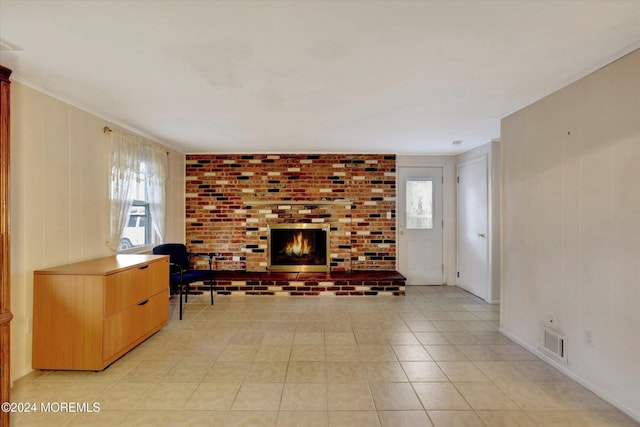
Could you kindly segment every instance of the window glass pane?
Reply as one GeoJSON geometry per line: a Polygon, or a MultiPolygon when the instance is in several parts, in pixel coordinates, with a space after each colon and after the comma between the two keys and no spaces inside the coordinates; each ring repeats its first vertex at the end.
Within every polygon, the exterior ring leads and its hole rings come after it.
{"type": "Polygon", "coordinates": [[[433,188],[431,179],[408,179],[406,182],[406,229],[433,229],[433,188]]]}
{"type": "Polygon", "coordinates": [[[129,218],[118,248],[119,250],[123,250],[139,246],[151,244],[150,238],[151,234],[149,215],[149,207],[148,203],[140,202],[134,202],[129,211],[129,218]]]}

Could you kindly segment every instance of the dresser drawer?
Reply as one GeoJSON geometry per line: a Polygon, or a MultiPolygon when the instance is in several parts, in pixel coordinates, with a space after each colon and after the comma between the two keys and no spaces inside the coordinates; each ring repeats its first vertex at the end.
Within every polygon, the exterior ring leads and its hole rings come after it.
{"type": "Polygon", "coordinates": [[[129,346],[135,345],[139,339],[149,332],[160,327],[166,323],[168,318],[169,304],[169,294],[167,288],[165,290],[148,299],[143,301],[117,313],[109,317],[104,320],[104,334],[103,355],[104,359],[107,359],[129,346]]]}
{"type": "Polygon", "coordinates": [[[147,264],[139,267],[126,270],[107,276],[105,283],[105,316],[109,316],[143,301],[152,295],[159,293],[167,287],[167,280],[169,273],[169,266],[167,259],[147,264]]]}

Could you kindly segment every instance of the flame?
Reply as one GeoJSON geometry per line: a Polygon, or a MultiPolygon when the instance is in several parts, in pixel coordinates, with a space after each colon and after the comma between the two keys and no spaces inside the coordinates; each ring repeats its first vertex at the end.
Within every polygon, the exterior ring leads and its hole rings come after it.
{"type": "Polygon", "coordinates": [[[311,251],[311,246],[308,240],[303,237],[303,232],[298,232],[293,236],[293,240],[289,242],[285,248],[285,252],[287,256],[294,256],[301,257],[305,255],[309,255],[311,251]]]}

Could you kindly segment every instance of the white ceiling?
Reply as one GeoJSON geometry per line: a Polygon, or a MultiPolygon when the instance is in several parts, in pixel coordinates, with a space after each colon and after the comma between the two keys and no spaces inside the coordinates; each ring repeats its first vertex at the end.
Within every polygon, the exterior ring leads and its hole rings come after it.
{"type": "Polygon", "coordinates": [[[0,39],[18,46],[22,50],[0,52],[0,63],[14,70],[14,78],[127,128],[188,153],[205,152],[247,153],[330,152],[418,154],[449,154],[461,152],[499,137],[499,119],[640,46],[640,1],[480,1],[175,1],[50,1],[0,0],[0,39]],[[465,141],[460,145],[451,145],[454,140],[465,141]]]}

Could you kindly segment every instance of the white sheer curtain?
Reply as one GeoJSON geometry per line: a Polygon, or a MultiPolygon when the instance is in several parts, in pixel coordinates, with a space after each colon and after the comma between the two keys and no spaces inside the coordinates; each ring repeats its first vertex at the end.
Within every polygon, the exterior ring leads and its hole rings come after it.
{"type": "Polygon", "coordinates": [[[149,207],[152,224],[152,243],[158,243],[162,241],[164,235],[165,221],[165,185],[168,169],[166,152],[161,148],[148,143],[138,136],[118,130],[113,130],[109,135],[111,155],[110,160],[110,233],[108,245],[110,249],[116,251],[127,223],[129,211],[133,203],[137,184],[143,177],[145,184],[145,201],[149,203],[149,207]]]}

